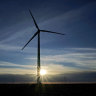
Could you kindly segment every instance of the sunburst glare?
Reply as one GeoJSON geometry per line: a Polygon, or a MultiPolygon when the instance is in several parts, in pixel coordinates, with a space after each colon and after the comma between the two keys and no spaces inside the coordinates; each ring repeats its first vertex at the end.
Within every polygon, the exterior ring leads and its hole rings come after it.
{"type": "Polygon", "coordinates": [[[46,75],[47,71],[45,69],[41,69],[40,71],[40,75],[46,75]]]}

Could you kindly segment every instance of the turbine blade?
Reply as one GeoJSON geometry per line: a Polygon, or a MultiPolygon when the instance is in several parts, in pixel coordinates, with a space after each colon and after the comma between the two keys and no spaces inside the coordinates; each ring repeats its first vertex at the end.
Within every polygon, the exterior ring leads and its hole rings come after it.
{"type": "Polygon", "coordinates": [[[38,33],[38,30],[29,40],[24,46],[22,49],[23,50],[29,43],[38,33]]]}
{"type": "Polygon", "coordinates": [[[29,10],[30,14],[32,18],[37,29],[39,30],[39,28],[34,18],[30,9],[29,10]]]}
{"type": "Polygon", "coordinates": [[[41,30],[39,31],[51,33],[57,34],[64,35],[66,35],[61,33],[49,31],[45,30],[41,30]]]}

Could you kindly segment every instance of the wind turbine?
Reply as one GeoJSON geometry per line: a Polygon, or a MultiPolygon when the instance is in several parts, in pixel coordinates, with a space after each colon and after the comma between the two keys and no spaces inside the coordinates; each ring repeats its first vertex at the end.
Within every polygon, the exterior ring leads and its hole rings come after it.
{"type": "Polygon", "coordinates": [[[22,50],[28,45],[31,40],[33,40],[33,39],[37,34],[38,38],[38,47],[37,52],[38,50],[37,55],[37,84],[40,84],[41,83],[40,76],[40,33],[43,32],[52,33],[62,35],[66,35],[61,33],[49,31],[45,30],[41,30],[38,26],[35,19],[34,18],[30,9],[29,8],[29,12],[32,18],[37,29],[37,31],[29,40],[24,46],[22,49],[22,50]]]}

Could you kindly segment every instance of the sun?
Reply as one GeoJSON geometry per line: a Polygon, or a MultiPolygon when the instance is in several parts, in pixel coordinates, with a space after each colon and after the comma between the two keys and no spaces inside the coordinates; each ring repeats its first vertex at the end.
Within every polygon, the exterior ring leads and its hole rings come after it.
{"type": "Polygon", "coordinates": [[[41,69],[40,71],[40,75],[46,75],[46,73],[47,73],[45,69],[41,69]]]}

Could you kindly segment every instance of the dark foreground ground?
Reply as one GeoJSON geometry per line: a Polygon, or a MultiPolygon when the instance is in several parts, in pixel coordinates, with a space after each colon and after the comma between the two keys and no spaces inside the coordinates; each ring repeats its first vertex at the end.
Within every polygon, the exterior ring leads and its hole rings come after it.
{"type": "Polygon", "coordinates": [[[35,84],[0,84],[0,94],[3,94],[1,95],[0,96],[6,96],[4,95],[9,96],[15,96],[13,95],[18,96],[89,96],[87,95],[92,96],[96,96],[96,83],[94,84],[85,84],[79,83],[81,84],[43,84],[40,86],[39,86],[35,84]]]}

